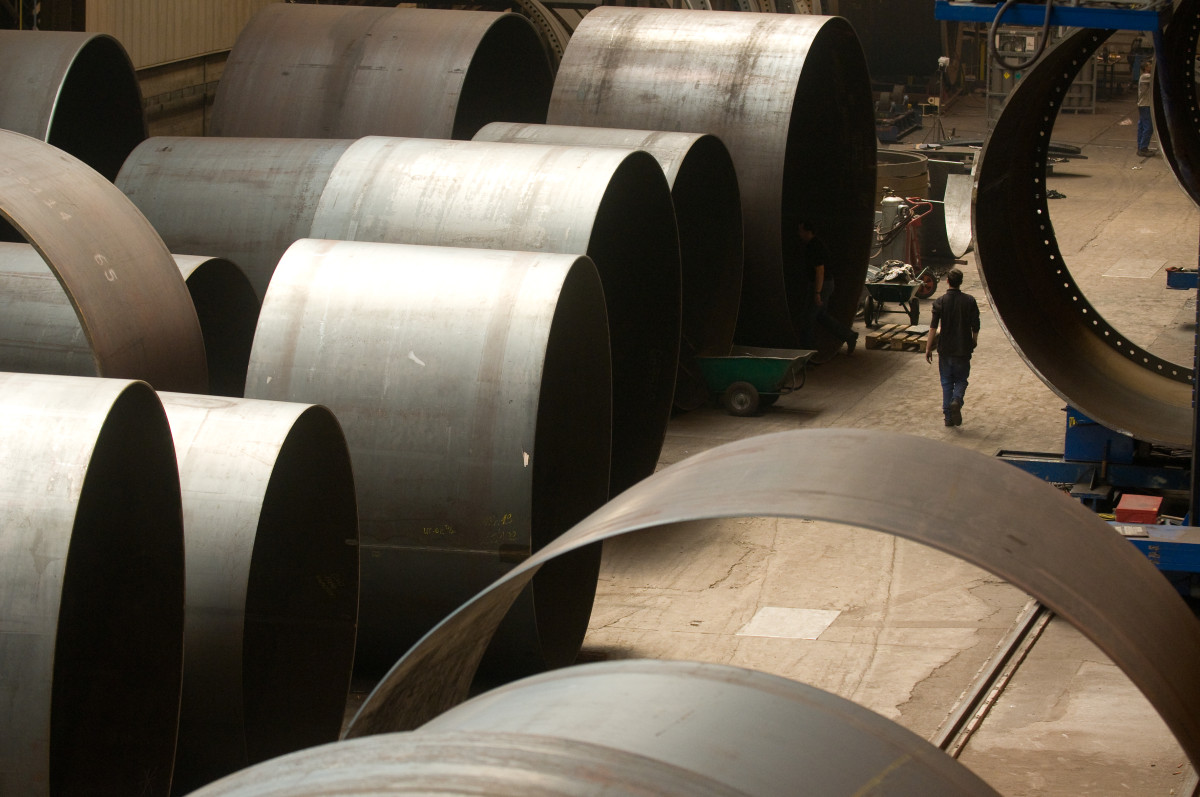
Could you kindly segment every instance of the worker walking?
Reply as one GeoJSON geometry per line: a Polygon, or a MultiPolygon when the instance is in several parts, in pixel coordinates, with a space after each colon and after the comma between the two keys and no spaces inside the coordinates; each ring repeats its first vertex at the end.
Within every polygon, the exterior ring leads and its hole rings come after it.
{"type": "Polygon", "coordinates": [[[954,267],[947,275],[948,290],[933,303],[932,316],[927,341],[926,360],[931,364],[935,347],[938,354],[940,379],[942,388],[942,407],[946,426],[959,426],[962,422],[961,410],[963,405],[970,372],[972,354],[977,344],[980,322],[978,304],[974,297],[962,291],[963,271],[954,267]]]}
{"type": "Polygon", "coordinates": [[[1151,149],[1149,145],[1153,129],[1151,115],[1151,101],[1153,86],[1153,63],[1148,59],[1141,62],[1141,72],[1138,82],[1137,104],[1138,112],[1137,137],[1137,155],[1143,157],[1149,157],[1157,154],[1157,150],[1151,149]]]}

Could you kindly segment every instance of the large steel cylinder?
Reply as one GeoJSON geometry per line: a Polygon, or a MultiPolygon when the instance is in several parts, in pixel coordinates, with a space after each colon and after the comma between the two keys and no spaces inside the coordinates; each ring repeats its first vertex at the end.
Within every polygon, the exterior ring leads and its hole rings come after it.
{"type": "MultiPolygon", "coordinates": [[[[96,363],[77,316],[62,288],[41,256],[30,245],[0,242],[0,370],[97,377],[96,363]]],[[[246,370],[258,312],[258,299],[244,274],[233,263],[219,258],[178,255],[172,256],[185,280],[202,328],[211,392],[217,395],[242,396],[246,370]]]]}
{"type": "Polygon", "coordinates": [[[758,14],[599,6],[585,17],[573,35],[558,71],[547,120],[554,124],[712,133],[722,139],[733,157],[741,190],[746,256],[737,340],[744,344],[796,348],[801,342],[793,318],[804,318],[812,304],[789,308],[784,275],[798,255],[797,222],[807,217],[831,249],[830,275],[837,281],[829,311],[846,322],[854,319],[872,242],[876,141],[870,84],[865,58],[852,28],[841,18],[786,14],[758,14]]]}
{"type": "Polygon", "coordinates": [[[908,730],[845,699],[801,683],[726,665],[636,660],[571,667],[484,693],[413,732],[356,739],[279,759],[231,777],[197,794],[206,797],[245,795],[360,795],[417,793],[523,795],[805,795],[832,797],[872,794],[903,795],[996,795],[995,791],[959,763],[908,730]]]}
{"type": "MultiPolygon", "coordinates": [[[[357,671],[378,676],[444,616],[604,502],[608,486],[611,410],[608,344],[602,289],[594,267],[587,257],[303,239],[291,247],[280,263],[265,300],[251,358],[246,388],[248,397],[322,403],[335,411],[345,431],[354,467],[362,543],[362,579],[357,671]]],[[[571,662],[583,640],[594,594],[599,551],[590,550],[539,577],[521,599],[517,617],[494,646],[493,669],[524,673],[571,662]]]]}
{"type": "Polygon", "coordinates": [[[277,4],[264,7],[243,29],[229,57],[215,98],[211,126],[213,136],[352,138],[368,135],[469,139],[482,125],[494,121],[543,122],[554,75],[532,23],[518,14],[477,11],[277,4]]]}
{"type": "Polygon", "coordinates": [[[417,731],[524,735],[576,741],[640,755],[727,786],[740,794],[773,797],[786,794],[843,795],[883,794],[921,796],[937,794],[998,796],[996,792],[964,766],[914,733],[848,700],[792,680],[725,665],[685,662],[630,660],[570,667],[491,690],[437,717],[417,731]]]}
{"type": "Polygon", "coordinates": [[[388,734],[326,745],[270,761],[235,774],[195,793],[194,797],[375,797],[382,795],[493,795],[497,797],[624,797],[629,794],[662,797],[746,797],[714,781],[639,755],[569,740],[500,733],[453,733],[424,732],[388,734]]]}
{"type": "Polygon", "coordinates": [[[185,662],[174,792],[179,795],[259,761],[336,739],[341,728],[352,668],[358,600],[359,561],[356,506],[349,454],[342,431],[329,409],[312,405],[166,393],[160,395],[171,426],[179,466],[187,565],[185,662]]]}
{"type": "Polygon", "coordinates": [[[0,128],[29,135],[66,151],[112,181],[127,155],[147,134],[140,88],[130,59],[119,41],[105,34],[59,31],[26,31],[0,30],[0,128]]]}
{"type": "Polygon", "coordinates": [[[1200,3],[1195,0],[1179,0],[1175,5],[1168,24],[1163,32],[1154,72],[1153,112],[1155,129],[1166,160],[1181,187],[1194,203],[1200,204],[1200,108],[1195,71],[1198,38],[1200,34],[1200,3]]]}
{"type": "Polygon", "coordinates": [[[115,181],[118,188],[141,210],[170,249],[177,252],[207,252],[235,262],[245,273],[260,299],[265,293],[273,270],[285,250],[295,241],[309,235],[318,200],[336,162],[353,141],[339,141],[157,137],[145,141],[130,154],[115,181]]]}
{"type": "Polygon", "coordinates": [[[743,236],[737,178],[729,152],[717,137],[703,134],[497,122],[487,125],[476,134],[473,140],[629,148],[642,149],[653,155],[663,169],[671,191],[679,232],[682,278],[681,349],[675,396],[676,406],[689,410],[708,398],[707,388],[692,358],[696,355],[727,356],[732,345],[740,300],[743,263],[743,236]]]}
{"type": "Polygon", "coordinates": [[[1058,109],[1074,77],[1112,31],[1081,29],[1052,46],[1034,68],[1030,69],[1007,100],[976,167],[973,218],[979,271],[991,304],[1005,332],[1031,369],[1060,397],[1101,424],[1149,442],[1190,446],[1193,442],[1193,370],[1187,366],[1166,361],[1130,341],[1107,322],[1081,292],[1062,257],[1051,223],[1045,185],[1047,152],[1058,109]]]}
{"type": "Polygon", "coordinates": [[[203,337],[187,287],[166,246],[145,217],[117,188],[88,166],[57,148],[17,133],[0,131],[0,218],[8,220],[23,239],[33,245],[57,277],[78,316],[101,376],[143,379],[158,389],[206,392],[208,384],[203,337]]]}
{"type": "Polygon", "coordinates": [[[258,290],[264,291],[276,260],[293,240],[305,237],[589,255],[602,279],[610,327],[614,394],[612,492],[618,492],[653,472],[658,460],[671,407],[679,345],[681,279],[678,237],[669,186],[656,160],[645,152],[606,148],[370,137],[353,142],[296,141],[277,139],[150,139],[131,155],[117,182],[148,215],[176,251],[203,251],[234,260],[246,270],[258,290]]]}
{"type": "Polygon", "coordinates": [[[145,383],[103,379],[0,373],[0,707],[0,793],[8,795],[169,794],[176,737],[183,661],[184,601],[184,548],[178,475],[167,419],[154,392],[145,383]]]}
{"type": "Polygon", "coordinates": [[[660,165],[647,153],[620,149],[370,137],[355,142],[340,159],[325,188],[313,222],[312,237],[320,238],[583,254],[592,258],[602,280],[608,317],[612,360],[613,424],[612,494],[619,492],[655,471],[671,409],[679,344],[681,272],[678,239],[669,188],[660,165]]]}
{"type": "Polygon", "coordinates": [[[617,497],[458,610],[411,650],[377,687],[346,730],[349,737],[418,727],[466,697],[466,689],[450,686],[469,683],[480,635],[485,636],[538,566],[567,551],[636,530],[703,518],[766,516],[811,518],[891,533],[950,553],[1002,577],[1038,600],[1087,636],[1138,686],[1167,723],[1192,761],[1200,763],[1200,683],[1195,676],[1195,662],[1200,660],[1200,622],[1149,560],[1087,508],[1046,483],[993,457],[926,438],[861,430],[827,429],[756,436],[705,451],[662,470],[617,497]],[[928,502],[926,488],[936,483],[953,501],[928,502]],[[428,688],[430,672],[438,672],[442,689],[428,688]],[[868,459],[875,468],[860,467],[868,459]]]}

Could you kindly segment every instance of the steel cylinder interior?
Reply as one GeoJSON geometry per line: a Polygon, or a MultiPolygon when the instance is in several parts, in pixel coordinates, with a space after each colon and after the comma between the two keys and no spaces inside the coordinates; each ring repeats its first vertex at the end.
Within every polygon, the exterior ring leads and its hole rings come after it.
{"type": "Polygon", "coordinates": [[[350,459],[343,433],[333,414],[324,407],[310,407],[298,416],[282,444],[263,498],[246,590],[244,644],[244,682],[247,759],[251,763],[335,739],[341,727],[351,676],[358,607],[359,558],[356,505],[350,459]]]}
{"type": "Polygon", "coordinates": [[[1153,124],[1167,162],[1181,187],[1194,203],[1200,204],[1200,110],[1194,66],[1197,53],[1197,40],[1200,35],[1200,3],[1195,0],[1180,0],[1174,7],[1168,24],[1162,34],[1162,43],[1157,54],[1152,97],[1153,124]]]}
{"type": "Polygon", "coordinates": [[[169,429],[159,401],[147,386],[135,382],[114,401],[97,438],[80,493],[62,585],[54,661],[49,768],[51,795],[90,793],[166,794],[170,784],[176,739],[183,660],[183,545],[178,477],[169,429]]]}
{"type": "Polygon", "coordinates": [[[260,306],[258,297],[245,273],[234,263],[225,259],[176,255],[174,258],[184,277],[197,314],[203,336],[209,376],[209,394],[237,397],[243,396],[247,368],[260,306]]]}
{"type": "Polygon", "coordinates": [[[468,140],[486,124],[496,121],[540,123],[545,120],[554,75],[544,54],[542,43],[531,23],[519,14],[504,14],[497,18],[478,42],[464,81],[449,138],[468,140]]]}
{"type": "Polygon", "coordinates": [[[76,157],[110,181],[114,179],[128,153],[147,136],[140,87],[131,62],[122,45],[109,35],[58,31],[24,31],[0,30],[0,109],[0,127],[44,140],[76,157]]]}
{"type": "Polygon", "coordinates": [[[1008,99],[976,167],[973,219],[979,272],[990,301],[1005,332],[1026,361],[1052,391],[1091,418],[1108,427],[1146,441],[1177,445],[1192,444],[1192,369],[1163,360],[1125,338],[1105,320],[1087,300],[1072,277],[1054,235],[1045,189],[1045,165],[1053,125],[1060,105],[1074,76],[1111,32],[1081,29],[1057,43],[1024,78],[1008,99]]]}

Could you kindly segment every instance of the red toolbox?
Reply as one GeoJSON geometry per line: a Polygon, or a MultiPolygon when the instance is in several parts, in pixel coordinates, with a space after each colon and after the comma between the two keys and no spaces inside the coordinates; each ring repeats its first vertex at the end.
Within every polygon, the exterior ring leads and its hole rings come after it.
{"type": "Polygon", "coordinates": [[[1115,517],[1118,522],[1153,524],[1157,522],[1162,502],[1162,497],[1127,493],[1122,495],[1115,510],[1115,517]]]}

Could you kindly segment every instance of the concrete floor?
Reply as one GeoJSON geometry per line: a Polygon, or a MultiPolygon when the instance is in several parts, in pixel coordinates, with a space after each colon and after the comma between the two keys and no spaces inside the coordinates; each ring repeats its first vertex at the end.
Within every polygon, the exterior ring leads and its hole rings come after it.
{"type": "MultiPolygon", "coordinates": [[[[849,698],[928,738],[933,735],[1027,601],[1026,595],[983,570],[903,539],[834,524],[762,518],[690,524],[631,535],[605,544],[604,566],[582,659],[655,658],[724,662],[793,678],[849,698]],[[760,610],[774,607],[810,629],[745,628],[760,610]]],[[[1135,110],[1132,94],[1098,106],[1094,114],[1064,115],[1057,124],[1053,141],[1080,145],[1088,159],[1057,165],[1047,184],[1067,196],[1050,202],[1052,220],[1065,261],[1091,301],[1129,338],[1176,362],[1190,364],[1195,331],[1195,292],[1166,290],[1163,267],[1196,265],[1199,216],[1161,159],[1135,156],[1135,110]]],[[[959,759],[1005,795],[1177,795],[1191,773],[1177,744],[1152,708],[1118,668],[1070,626],[1054,620],[959,759]]],[[[1002,331],[981,287],[972,253],[967,254],[964,289],[981,299],[982,328],[961,428],[943,427],[936,370],[920,353],[860,349],[810,369],[807,385],[755,418],[735,418],[709,407],[673,419],[659,466],[664,467],[727,441],[783,430],[822,427],[885,429],[938,439],[990,455],[1001,449],[1062,452],[1065,404],[1029,370],[1002,331]]],[[[985,134],[985,111],[981,96],[958,98],[942,122],[963,138],[985,134]]],[[[895,148],[911,149],[925,133],[919,130],[895,148]]],[[[929,501],[939,501],[937,484],[930,484],[929,501]]],[[[901,314],[882,321],[905,324],[901,314]]]]}

